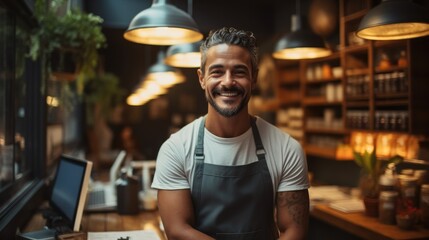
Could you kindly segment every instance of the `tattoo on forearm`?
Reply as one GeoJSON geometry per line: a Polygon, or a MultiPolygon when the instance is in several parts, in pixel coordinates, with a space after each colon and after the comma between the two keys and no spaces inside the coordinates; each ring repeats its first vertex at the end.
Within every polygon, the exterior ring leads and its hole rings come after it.
{"type": "Polygon", "coordinates": [[[277,200],[277,204],[279,208],[287,208],[290,215],[295,223],[302,225],[303,224],[307,224],[308,217],[309,211],[309,204],[308,193],[305,191],[292,191],[290,192],[282,192],[278,193],[277,200]]]}

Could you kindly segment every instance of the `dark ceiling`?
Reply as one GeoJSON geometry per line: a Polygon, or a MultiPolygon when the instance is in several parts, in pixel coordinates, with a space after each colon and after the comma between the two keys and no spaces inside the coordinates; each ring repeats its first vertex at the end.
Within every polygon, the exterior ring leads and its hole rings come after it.
{"type": "MultiPolygon", "coordinates": [[[[254,32],[258,40],[261,51],[271,51],[273,40],[281,34],[290,31],[290,15],[296,12],[295,1],[269,0],[197,0],[193,1],[183,0],[167,0],[167,2],[187,12],[189,11],[188,6],[192,6],[192,15],[202,33],[206,36],[210,30],[226,26],[231,26],[254,32]]],[[[103,30],[106,35],[108,46],[102,52],[104,60],[104,67],[105,71],[111,72],[119,76],[124,87],[130,90],[134,87],[150,65],[155,63],[158,50],[163,47],[138,44],[126,41],[122,36],[132,18],[141,11],[150,7],[153,1],[145,0],[91,0],[85,2],[85,7],[88,11],[100,16],[104,19],[103,30]]],[[[301,12],[307,11],[310,0],[300,0],[301,12]]],[[[191,74],[188,78],[196,78],[194,69],[190,71],[185,70],[191,74]]]]}

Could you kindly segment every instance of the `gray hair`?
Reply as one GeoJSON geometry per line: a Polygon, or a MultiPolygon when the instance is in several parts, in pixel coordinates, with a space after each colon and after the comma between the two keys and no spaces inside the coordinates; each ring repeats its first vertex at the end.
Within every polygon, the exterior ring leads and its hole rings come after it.
{"type": "Polygon", "coordinates": [[[244,48],[249,51],[251,57],[252,71],[252,76],[255,77],[258,70],[258,50],[256,44],[256,38],[252,32],[242,30],[238,30],[232,27],[226,27],[219,29],[210,31],[209,35],[203,42],[200,47],[201,57],[201,70],[204,75],[207,56],[207,52],[210,47],[215,46],[221,44],[236,45],[244,48]]]}

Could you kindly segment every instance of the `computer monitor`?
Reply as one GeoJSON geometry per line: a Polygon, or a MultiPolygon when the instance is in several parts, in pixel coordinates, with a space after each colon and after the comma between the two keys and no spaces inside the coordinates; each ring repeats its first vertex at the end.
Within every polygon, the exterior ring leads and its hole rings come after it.
{"type": "Polygon", "coordinates": [[[49,202],[53,210],[58,213],[72,231],[79,231],[83,212],[85,204],[92,166],[92,162],[80,159],[65,155],[61,155],[57,168],[52,186],[52,190],[49,202]]]}

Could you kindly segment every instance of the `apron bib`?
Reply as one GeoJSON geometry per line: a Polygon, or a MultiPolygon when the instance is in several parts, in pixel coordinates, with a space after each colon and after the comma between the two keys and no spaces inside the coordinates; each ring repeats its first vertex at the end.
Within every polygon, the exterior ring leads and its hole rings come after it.
{"type": "Polygon", "coordinates": [[[252,119],[251,123],[256,149],[258,161],[247,165],[235,166],[225,166],[210,164],[204,162],[204,135],[205,117],[200,125],[194,159],[195,163],[195,175],[194,173],[192,196],[196,219],[196,229],[219,240],[247,240],[254,239],[267,240],[276,239],[278,236],[274,221],[274,207],[272,182],[265,158],[265,151],[263,147],[255,121],[252,119]]]}

